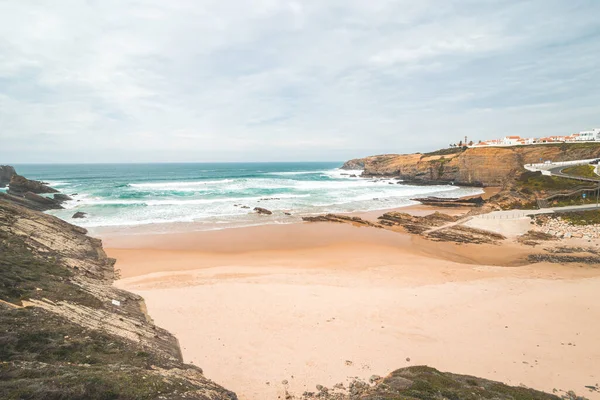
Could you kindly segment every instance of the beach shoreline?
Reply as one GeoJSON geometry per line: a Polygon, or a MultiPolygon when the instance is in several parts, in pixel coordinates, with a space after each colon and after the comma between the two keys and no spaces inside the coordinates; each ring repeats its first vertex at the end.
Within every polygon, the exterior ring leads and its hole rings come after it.
{"type": "MultiPolygon", "coordinates": [[[[281,220],[272,220],[267,216],[263,216],[257,215],[256,223],[242,226],[218,224],[207,225],[203,224],[201,229],[199,229],[200,225],[196,222],[175,222],[152,224],[109,226],[90,227],[86,228],[91,235],[101,237],[110,237],[126,235],[166,234],[224,230],[246,228],[268,225],[286,225],[302,223],[302,216],[312,216],[320,214],[316,213],[314,214],[290,215],[281,220]]],[[[381,215],[387,212],[392,212],[396,211],[409,213],[416,216],[422,216],[437,211],[443,212],[452,215],[457,215],[465,213],[472,208],[466,207],[434,207],[416,203],[400,207],[392,207],[363,211],[341,212],[335,214],[357,216],[365,219],[376,220],[381,215]]],[[[468,199],[481,196],[485,201],[497,193],[501,189],[497,187],[481,188],[482,194],[461,196],[457,199],[468,199]]],[[[254,212],[249,210],[250,214],[254,212]]]]}
{"type": "MultiPolygon", "coordinates": [[[[372,375],[384,375],[400,367],[426,364],[439,369],[502,381],[511,385],[525,385],[550,392],[555,388],[583,393],[585,386],[599,381],[594,366],[600,357],[600,348],[594,338],[599,326],[600,306],[593,301],[600,279],[600,271],[594,267],[550,264],[529,264],[526,256],[535,250],[509,240],[501,245],[482,245],[435,242],[413,235],[374,228],[324,222],[234,228],[215,231],[172,232],[159,235],[151,233],[130,235],[114,234],[102,236],[108,255],[116,258],[121,277],[116,286],[142,295],[156,323],[174,333],[179,339],[185,361],[202,366],[208,377],[236,391],[241,400],[275,399],[287,392],[299,395],[319,384],[331,387],[358,378],[368,381],[372,375]]],[[[410,213],[459,212],[459,210],[417,206],[410,213]]]]}

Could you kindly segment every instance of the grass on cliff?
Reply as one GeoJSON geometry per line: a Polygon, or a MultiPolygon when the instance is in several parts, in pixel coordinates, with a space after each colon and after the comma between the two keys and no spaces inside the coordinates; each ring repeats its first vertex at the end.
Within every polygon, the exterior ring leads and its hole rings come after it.
{"type": "Polygon", "coordinates": [[[577,165],[579,166],[574,166],[563,169],[562,173],[575,176],[586,178],[596,179],[600,179],[600,176],[595,173],[595,166],[589,165],[577,165]]]}
{"type": "Polygon", "coordinates": [[[86,399],[97,400],[120,399],[156,399],[162,394],[175,394],[197,389],[186,380],[169,378],[152,371],[152,366],[165,364],[163,360],[138,345],[96,330],[90,330],[45,310],[32,307],[17,309],[11,309],[0,305],[0,399],[28,399],[32,400],[53,399],[86,399]]]}
{"type": "Polygon", "coordinates": [[[464,152],[466,148],[460,147],[454,147],[452,148],[447,148],[427,153],[423,153],[423,157],[430,156],[439,156],[455,154],[464,152]]]}
{"type": "Polygon", "coordinates": [[[531,172],[529,171],[524,173],[518,178],[517,183],[521,188],[537,192],[550,192],[557,191],[574,190],[586,185],[583,182],[573,179],[554,176],[550,176],[544,175],[540,172],[531,172]]]}
{"type": "Polygon", "coordinates": [[[595,205],[597,201],[596,194],[590,191],[586,193],[586,198],[583,198],[581,194],[579,193],[575,195],[564,198],[556,198],[550,201],[549,204],[552,207],[562,207],[584,205],[595,205]]]}
{"type": "Polygon", "coordinates": [[[75,285],[69,283],[69,279],[72,275],[72,271],[60,264],[60,260],[52,257],[42,258],[33,255],[26,245],[24,239],[0,230],[0,299],[12,303],[21,304],[21,300],[43,297],[52,300],[64,300],[93,307],[99,307],[103,304],[96,298],[75,285]]]}
{"type": "MultiPolygon", "coordinates": [[[[0,400],[68,400],[156,399],[166,396],[170,398],[185,398],[185,393],[202,389],[187,380],[165,376],[154,370],[153,365],[168,368],[182,365],[138,344],[102,331],[86,328],[63,317],[36,307],[17,308],[0,302],[0,400]]],[[[19,305],[21,300],[36,297],[41,297],[56,301],[63,300],[96,308],[102,306],[101,301],[69,282],[72,272],[60,264],[60,259],[50,258],[45,259],[33,254],[20,237],[0,230],[0,300],[19,305]]]]}

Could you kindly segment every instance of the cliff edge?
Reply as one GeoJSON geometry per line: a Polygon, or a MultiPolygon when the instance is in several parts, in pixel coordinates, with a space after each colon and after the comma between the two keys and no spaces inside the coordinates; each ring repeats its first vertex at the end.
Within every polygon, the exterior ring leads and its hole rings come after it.
{"type": "Polygon", "coordinates": [[[59,219],[0,199],[0,399],[173,399],[234,400],[236,395],[205,378],[200,368],[184,364],[177,339],[167,331],[156,326],[146,312],[143,299],[139,296],[113,287],[115,260],[107,257],[99,240],[86,235],[86,230],[67,223],[59,219]]]}

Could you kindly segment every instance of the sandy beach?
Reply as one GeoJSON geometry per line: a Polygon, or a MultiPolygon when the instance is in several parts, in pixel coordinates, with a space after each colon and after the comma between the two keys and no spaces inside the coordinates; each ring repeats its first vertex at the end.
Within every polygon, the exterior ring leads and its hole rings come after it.
{"type": "Polygon", "coordinates": [[[600,274],[597,268],[570,265],[528,264],[523,259],[528,250],[516,245],[458,245],[434,242],[385,230],[330,223],[309,223],[264,226],[217,231],[164,234],[106,235],[102,238],[110,256],[117,258],[122,277],[115,285],[142,295],[155,322],[174,333],[180,341],[185,361],[201,366],[208,377],[236,391],[241,400],[276,399],[286,392],[300,394],[321,384],[329,387],[356,377],[367,380],[373,375],[384,375],[400,367],[426,364],[445,371],[468,374],[544,390],[574,390],[591,398],[600,398],[584,388],[598,382],[600,306],[596,300],[600,274]]]}

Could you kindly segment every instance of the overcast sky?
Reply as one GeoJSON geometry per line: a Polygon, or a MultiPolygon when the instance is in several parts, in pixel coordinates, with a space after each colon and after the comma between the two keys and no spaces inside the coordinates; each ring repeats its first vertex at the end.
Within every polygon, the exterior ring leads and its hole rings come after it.
{"type": "Polygon", "coordinates": [[[49,162],[242,161],[340,160],[373,154],[429,151],[468,136],[476,141],[511,134],[526,136],[565,134],[600,126],[600,0],[318,0],[314,1],[238,0],[0,0],[0,163],[49,162]]]}

